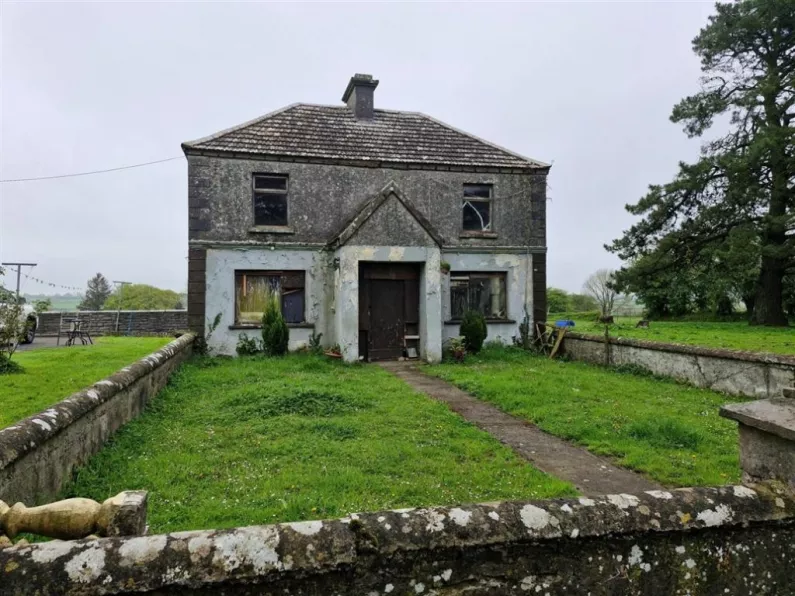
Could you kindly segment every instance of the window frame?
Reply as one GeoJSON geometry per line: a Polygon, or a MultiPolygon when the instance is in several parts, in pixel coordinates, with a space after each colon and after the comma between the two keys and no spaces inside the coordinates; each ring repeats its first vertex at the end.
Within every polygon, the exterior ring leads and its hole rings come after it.
{"type": "Polygon", "coordinates": [[[465,182],[462,187],[461,208],[461,235],[495,235],[494,216],[494,183],[490,182],[465,182]],[[486,203],[488,207],[489,218],[488,229],[468,229],[464,227],[464,210],[466,202],[473,203],[486,203]],[[486,198],[473,196],[469,197],[466,195],[467,187],[487,187],[490,195],[486,198]]]}
{"type": "MultiPolygon", "coordinates": [[[[284,302],[283,298],[285,294],[284,280],[285,276],[300,274],[302,284],[300,288],[303,292],[303,299],[302,320],[299,322],[287,322],[288,326],[301,326],[307,324],[306,315],[307,301],[306,270],[294,269],[287,269],[273,270],[269,269],[258,270],[247,269],[245,270],[234,270],[234,323],[233,327],[240,328],[261,328],[261,320],[258,324],[240,320],[240,315],[238,299],[238,294],[243,285],[247,276],[264,277],[279,277],[279,286],[280,304],[282,311],[282,315],[285,316],[284,309],[284,302]]],[[[293,290],[300,289],[290,287],[289,290],[293,290]]]]}
{"type": "Polygon", "coordinates": [[[289,174],[285,174],[269,172],[254,172],[251,176],[252,199],[251,204],[253,221],[255,228],[264,228],[285,229],[289,228],[290,222],[290,202],[289,197],[290,185],[289,174]],[[285,204],[285,224],[257,223],[256,214],[256,203],[257,197],[263,195],[284,196],[285,204]],[[284,189],[260,189],[256,188],[256,184],[257,178],[271,178],[284,180],[285,185],[284,189]]]}
{"type": "Polygon", "coordinates": [[[483,315],[487,322],[500,323],[508,323],[513,322],[509,314],[508,283],[508,271],[462,271],[451,271],[448,276],[449,280],[450,317],[449,322],[461,322],[464,313],[458,314],[453,312],[454,305],[453,300],[453,282],[458,278],[466,277],[469,284],[472,276],[479,277],[500,277],[503,281],[504,311],[504,316],[483,315]]]}

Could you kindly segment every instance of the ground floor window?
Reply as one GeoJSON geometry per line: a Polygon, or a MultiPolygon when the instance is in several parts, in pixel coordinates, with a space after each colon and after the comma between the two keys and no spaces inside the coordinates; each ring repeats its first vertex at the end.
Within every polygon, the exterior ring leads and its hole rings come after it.
{"type": "Polygon", "coordinates": [[[304,315],[305,307],[305,271],[235,271],[235,322],[239,325],[260,325],[265,305],[270,296],[275,294],[280,301],[282,313],[287,323],[301,323],[305,321],[304,315]]]}
{"type": "Polygon", "coordinates": [[[467,310],[473,310],[482,314],[487,318],[507,319],[506,273],[484,273],[450,272],[451,314],[453,319],[461,319],[467,310]]]}

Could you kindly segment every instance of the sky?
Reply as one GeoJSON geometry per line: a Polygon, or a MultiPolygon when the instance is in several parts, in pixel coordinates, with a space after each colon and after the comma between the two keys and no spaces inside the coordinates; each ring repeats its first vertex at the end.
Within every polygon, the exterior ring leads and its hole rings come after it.
{"type": "MultiPolygon", "coordinates": [[[[368,72],[381,82],[375,94],[375,107],[420,111],[524,155],[552,164],[548,194],[548,285],[579,292],[586,277],[599,268],[618,268],[620,261],[602,248],[635,221],[623,207],[640,199],[649,184],[666,182],[675,174],[679,160],[695,160],[700,146],[668,119],[674,103],[698,90],[699,63],[689,44],[715,8],[708,2],[360,3],[40,3],[0,2],[0,180],[99,170],[181,156],[180,145],[295,102],[337,105],[352,74],[368,72]]],[[[187,276],[187,168],[183,158],[156,165],[84,177],[0,184],[0,260],[39,263],[30,275],[58,286],[83,287],[92,274],[183,291],[187,276]]],[[[23,293],[68,292],[23,278],[23,293]]]]}

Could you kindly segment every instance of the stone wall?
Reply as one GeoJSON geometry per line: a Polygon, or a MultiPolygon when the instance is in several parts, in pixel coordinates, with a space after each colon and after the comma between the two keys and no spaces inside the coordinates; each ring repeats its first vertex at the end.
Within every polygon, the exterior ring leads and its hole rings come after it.
{"type": "Polygon", "coordinates": [[[501,503],[366,513],[332,521],[312,521],[214,531],[197,531],[139,537],[57,542],[0,549],[0,582],[4,594],[128,594],[146,592],[190,594],[269,594],[444,595],[561,594],[620,595],[792,594],[795,571],[795,501],[790,493],[736,486],[560,500],[501,503]]]}
{"type": "Polygon", "coordinates": [[[686,381],[694,385],[730,394],[761,398],[766,397],[780,397],[783,388],[795,385],[795,357],[773,354],[724,350],[677,344],[670,344],[612,337],[606,345],[603,338],[572,333],[568,333],[564,340],[565,353],[573,359],[598,364],[607,364],[612,366],[637,365],[656,374],[686,381]]]}
{"type": "Polygon", "coordinates": [[[13,503],[19,501],[29,504],[47,501],[56,495],[64,483],[69,480],[73,469],[87,462],[121,426],[138,416],[146,405],[165,385],[172,372],[191,354],[194,336],[186,334],[146,357],[86,389],[80,391],[40,413],[0,430],[0,500],[13,503]]]}
{"type": "Polygon", "coordinates": [[[38,335],[45,336],[57,336],[61,319],[78,317],[88,321],[87,327],[92,335],[105,335],[118,333],[130,335],[167,334],[188,329],[188,318],[186,310],[128,311],[83,311],[61,312],[46,312],[39,315],[38,335]]]}

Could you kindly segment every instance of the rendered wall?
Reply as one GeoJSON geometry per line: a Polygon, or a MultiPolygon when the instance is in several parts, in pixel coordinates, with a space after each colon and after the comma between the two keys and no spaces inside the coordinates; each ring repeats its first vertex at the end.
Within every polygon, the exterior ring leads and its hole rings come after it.
{"type": "Polygon", "coordinates": [[[340,346],[344,359],[350,362],[358,361],[359,356],[359,262],[425,263],[420,280],[420,357],[427,362],[435,362],[441,360],[442,340],[442,328],[440,250],[436,247],[404,247],[347,245],[338,249],[335,254],[339,261],[339,268],[335,275],[335,292],[334,305],[336,320],[336,341],[340,346]]]}
{"type": "MultiPolygon", "coordinates": [[[[506,272],[507,311],[509,322],[503,323],[487,322],[488,334],[486,341],[499,341],[510,344],[519,333],[519,327],[525,312],[532,313],[532,255],[525,253],[477,253],[444,251],[441,258],[451,264],[451,272],[461,271],[466,272],[506,272]]],[[[442,299],[444,323],[444,342],[459,335],[459,323],[451,320],[450,275],[444,275],[442,282],[442,299]]]]}
{"type": "Polygon", "coordinates": [[[574,333],[567,335],[564,341],[565,353],[573,359],[599,364],[640,366],[656,374],[686,381],[694,385],[730,394],[760,398],[765,397],[781,397],[782,388],[795,386],[795,357],[772,354],[723,350],[684,345],[615,338],[611,338],[607,347],[603,339],[574,333]]]}
{"type": "Polygon", "coordinates": [[[239,335],[245,333],[250,337],[260,337],[260,329],[254,328],[243,329],[235,328],[235,270],[305,270],[305,325],[299,327],[291,326],[289,349],[294,350],[306,345],[313,331],[324,334],[323,342],[327,344],[328,305],[327,294],[331,267],[328,260],[328,254],[318,250],[273,250],[259,248],[208,249],[206,256],[205,314],[208,325],[221,312],[221,322],[211,336],[207,346],[216,354],[234,355],[239,335]]]}

